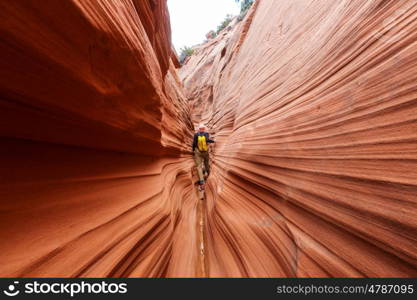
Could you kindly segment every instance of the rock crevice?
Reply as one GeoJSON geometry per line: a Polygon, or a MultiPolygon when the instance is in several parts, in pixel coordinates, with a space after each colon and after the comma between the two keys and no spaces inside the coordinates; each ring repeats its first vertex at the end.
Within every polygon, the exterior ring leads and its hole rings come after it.
{"type": "Polygon", "coordinates": [[[48,1],[0,1],[0,204],[0,277],[406,277],[417,276],[417,125],[417,31],[417,6],[414,0],[381,0],[369,1],[257,0],[244,19],[205,44],[198,46],[182,69],[171,46],[169,16],[165,0],[142,1],[86,0],[48,1]],[[211,146],[212,171],[207,183],[205,200],[201,201],[194,185],[196,177],[190,149],[194,125],[204,121],[217,142],[211,146]]]}

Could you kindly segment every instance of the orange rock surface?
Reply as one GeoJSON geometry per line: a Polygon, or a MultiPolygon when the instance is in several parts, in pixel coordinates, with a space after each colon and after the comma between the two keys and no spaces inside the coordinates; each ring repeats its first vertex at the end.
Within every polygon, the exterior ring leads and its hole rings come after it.
{"type": "Polygon", "coordinates": [[[273,276],[308,277],[417,276],[417,1],[317,1],[303,0],[289,1],[259,0],[241,23],[198,49],[181,71],[187,96],[192,103],[193,122],[206,121],[217,141],[213,154],[213,164],[206,215],[206,263],[209,276],[273,276]]]}
{"type": "Polygon", "coordinates": [[[171,47],[169,16],[165,0],[42,0],[0,1],[0,202],[0,277],[362,277],[417,277],[417,30],[417,5],[415,1],[369,1],[257,0],[243,21],[197,49],[178,73],[179,62],[171,47]],[[200,201],[192,182],[196,180],[193,160],[189,153],[194,123],[205,121],[216,141],[212,148],[212,172],[207,184],[205,201],[200,201]]]}
{"type": "Polygon", "coordinates": [[[199,267],[194,261],[198,259],[195,200],[191,183],[191,168],[194,162],[185,151],[189,151],[192,131],[190,114],[174,64],[179,65],[171,49],[169,18],[165,1],[111,1],[103,0],[85,1],[1,1],[0,6],[1,43],[0,48],[1,191],[0,234],[0,276],[46,276],[50,277],[89,276],[197,276],[199,267]]]}

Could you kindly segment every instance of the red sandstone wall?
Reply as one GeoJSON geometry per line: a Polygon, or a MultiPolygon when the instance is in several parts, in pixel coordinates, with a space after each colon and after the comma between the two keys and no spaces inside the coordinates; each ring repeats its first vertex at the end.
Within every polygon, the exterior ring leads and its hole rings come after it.
{"type": "Polygon", "coordinates": [[[172,60],[169,19],[165,1],[109,1],[103,0],[45,1],[0,1],[1,42],[0,47],[0,166],[1,172],[0,209],[0,276],[196,276],[198,269],[195,262],[197,253],[195,222],[196,210],[191,182],[192,159],[183,152],[189,150],[189,141],[192,127],[186,102],[172,60]]]}
{"type": "Polygon", "coordinates": [[[181,73],[194,116],[193,122],[206,121],[218,142],[212,155],[214,168],[209,183],[210,187],[207,205],[207,268],[209,276],[321,276],[357,277],[368,276],[417,276],[417,88],[417,3],[413,1],[362,1],[258,0],[257,4],[243,22],[228,33],[198,48],[181,73]]]}
{"type": "Polygon", "coordinates": [[[179,64],[172,53],[167,8],[164,0],[92,0],[42,1],[0,1],[0,241],[0,276],[94,277],[275,276],[417,276],[417,145],[416,1],[365,1],[259,0],[243,22],[197,50],[178,77],[175,68],[179,64]],[[206,202],[198,201],[192,185],[192,161],[188,153],[193,123],[201,120],[207,122],[217,141],[213,149],[213,171],[208,182],[206,202]],[[205,217],[203,266],[200,248],[200,210],[205,217]]]}

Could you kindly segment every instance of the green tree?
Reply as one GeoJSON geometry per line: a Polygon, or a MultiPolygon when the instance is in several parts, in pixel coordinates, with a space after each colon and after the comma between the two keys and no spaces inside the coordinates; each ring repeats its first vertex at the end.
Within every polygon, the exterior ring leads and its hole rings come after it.
{"type": "Polygon", "coordinates": [[[233,16],[229,15],[227,15],[220,25],[217,28],[216,33],[218,34],[225,28],[229,25],[232,20],[233,16]]]}
{"type": "Polygon", "coordinates": [[[180,51],[181,51],[179,59],[180,63],[183,64],[187,58],[188,57],[192,55],[194,51],[194,49],[190,47],[185,46],[180,49],[180,51]]]}
{"type": "Polygon", "coordinates": [[[241,14],[245,14],[247,12],[254,2],[254,0],[235,0],[238,4],[239,2],[241,6],[241,10],[240,12],[241,14]]]}

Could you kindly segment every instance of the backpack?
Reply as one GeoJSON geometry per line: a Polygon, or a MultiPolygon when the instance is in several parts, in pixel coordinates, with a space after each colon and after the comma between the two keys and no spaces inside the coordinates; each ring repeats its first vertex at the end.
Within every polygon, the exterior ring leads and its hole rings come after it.
{"type": "Polygon", "coordinates": [[[203,136],[198,136],[198,150],[201,151],[207,151],[208,149],[208,147],[206,142],[206,138],[203,134],[203,136]]]}

